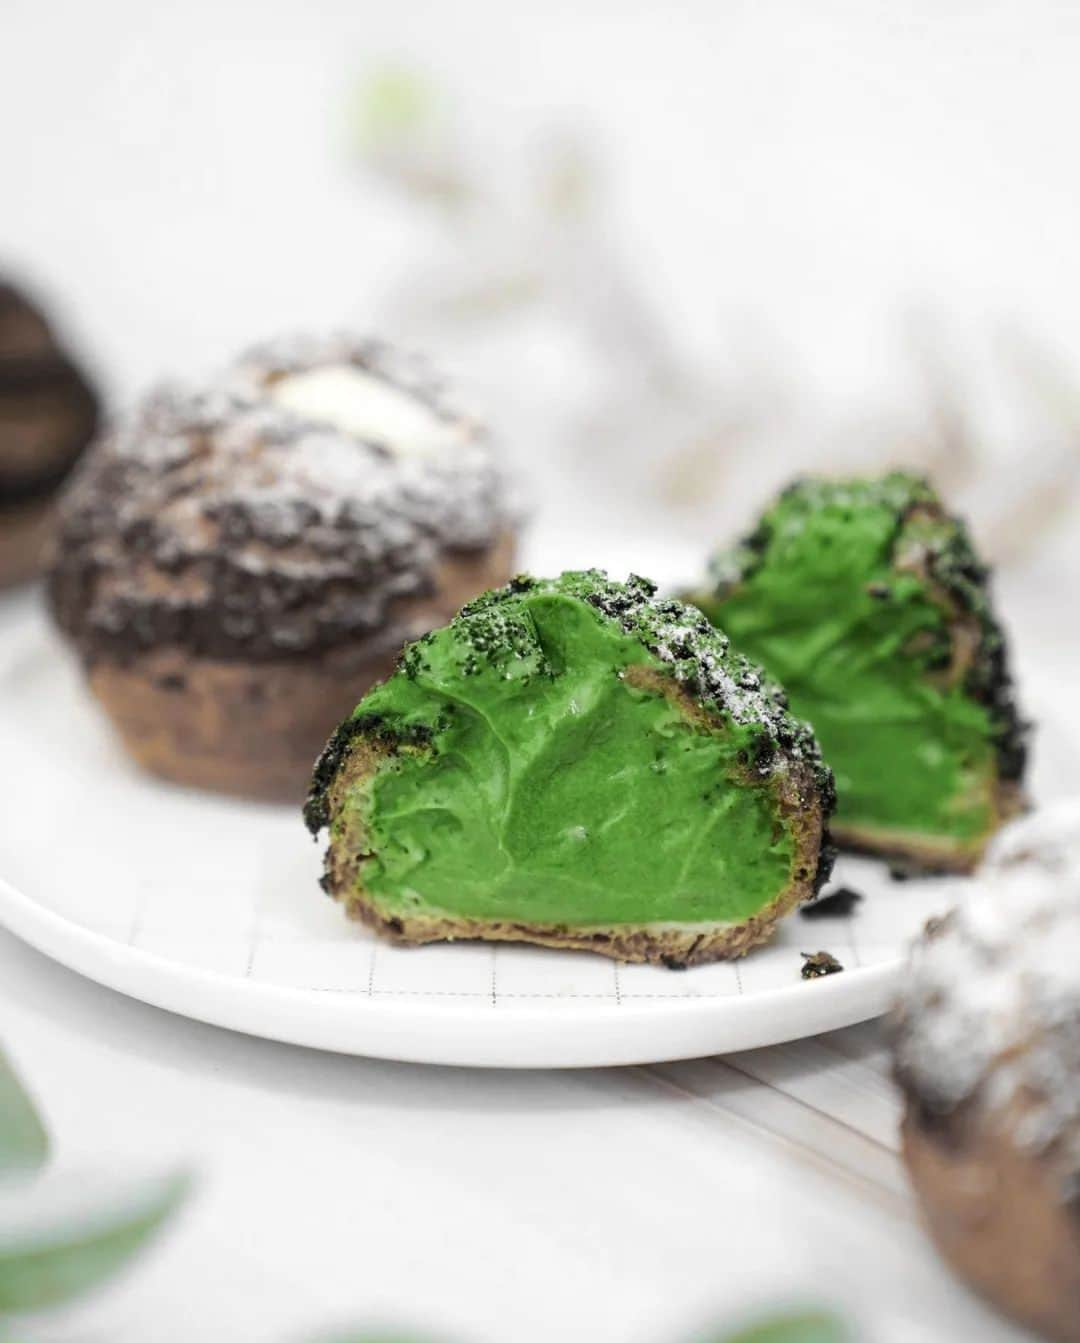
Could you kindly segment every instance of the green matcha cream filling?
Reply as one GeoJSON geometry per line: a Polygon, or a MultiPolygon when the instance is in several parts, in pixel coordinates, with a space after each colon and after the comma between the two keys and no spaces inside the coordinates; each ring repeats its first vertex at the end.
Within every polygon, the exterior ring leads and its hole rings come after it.
{"type": "MultiPolygon", "coordinates": [[[[653,586],[640,579],[621,586],[593,572],[547,581],[522,579],[471,604],[450,624],[406,649],[398,671],[366,696],[339,734],[339,747],[359,734],[375,746],[376,764],[337,784],[337,803],[325,817],[316,780],[315,825],[329,819],[332,844],[361,845],[357,893],[386,920],[414,915],[577,928],[641,925],[740,923],[775,902],[796,878],[794,823],[778,805],[778,785],[792,759],[802,759],[828,789],[813,737],[783,711],[782,700],[692,607],[653,600],[653,586]]],[[[332,742],[327,755],[336,771],[339,757],[332,742]]]]}
{"type": "Polygon", "coordinates": [[[985,571],[977,562],[961,524],[944,513],[934,492],[920,479],[897,472],[879,480],[801,482],[784,493],[739,548],[713,561],[713,591],[695,599],[741,651],[758,661],[786,688],[792,711],[810,722],[837,780],[837,835],[893,832],[961,849],[978,846],[1000,819],[997,785],[1002,777],[1018,777],[1023,764],[1018,726],[1005,667],[1002,635],[989,609],[985,571]]]}

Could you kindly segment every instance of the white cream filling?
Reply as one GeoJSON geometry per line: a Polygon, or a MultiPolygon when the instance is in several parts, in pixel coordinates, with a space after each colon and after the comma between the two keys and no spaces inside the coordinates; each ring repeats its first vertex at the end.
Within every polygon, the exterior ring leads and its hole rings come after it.
{"type": "Polygon", "coordinates": [[[442,419],[423,402],[389,382],[349,364],[331,365],[285,376],[275,381],[267,391],[273,401],[306,419],[379,444],[399,458],[431,459],[463,443],[465,432],[459,423],[442,419]]]}

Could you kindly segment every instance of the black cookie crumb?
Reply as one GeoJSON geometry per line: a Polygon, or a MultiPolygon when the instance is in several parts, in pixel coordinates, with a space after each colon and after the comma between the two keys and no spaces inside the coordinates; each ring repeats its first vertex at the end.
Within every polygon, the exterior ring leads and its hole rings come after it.
{"type": "Polygon", "coordinates": [[[422,724],[406,729],[400,728],[390,729],[379,715],[365,714],[348,718],[337,728],[315,763],[309,793],[303,808],[304,821],[312,836],[317,838],[320,831],[330,825],[329,791],[335,776],[352,749],[354,740],[361,735],[372,737],[394,751],[402,746],[424,746],[430,744],[433,732],[422,724]]]}
{"type": "Polygon", "coordinates": [[[810,979],[827,976],[842,971],[844,967],[832,954],[826,951],[819,951],[815,953],[801,953],[804,963],[801,969],[801,975],[803,979],[810,979]]]}
{"type": "Polygon", "coordinates": [[[862,894],[850,887],[842,886],[799,908],[801,915],[808,918],[829,917],[849,917],[854,913],[855,907],[865,898],[862,894]]]}
{"type": "Polygon", "coordinates": [[[673,971],[684,971],[688,969],[687,964],[670,956],[661,956],[661,962],[666,969],[673,971]]]}

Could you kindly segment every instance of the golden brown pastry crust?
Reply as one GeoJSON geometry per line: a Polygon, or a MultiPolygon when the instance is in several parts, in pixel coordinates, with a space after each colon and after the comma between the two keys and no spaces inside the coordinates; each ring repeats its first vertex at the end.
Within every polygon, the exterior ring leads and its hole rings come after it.
{"type": "Polygon", "coordinates": [[[196,656],[179,647],[168,647],[143,653],[128,661],[99,660],[87,669],[90,686],[118,730],[129,753],[146,770],[173,782],[262,800],[299,803],[304,799],[314,761],[332,731],[370,686],[393,670],[401,642],[445,620],[475,592],[506,580],[513,564],[513,538],[505,533],[489,553],[476,556],[449,555],[438,568],[436,589],[432,596],[395,603],[392,647],[372,641],[357,641],[304,658],[249,663],[196,656]]]}
{"type": "Polygon", "coordinates": [[[914,834],[904,834],[892,829],[878,831],[870,827],[833,822],[830,830],[839,848],[884,859],[901,872],[908,871],[923,875],[941,873],[964,875],[973,872],[980,862],[988,844],[1001,826],[1027,810],[1027,799],[1019,782],[999,779],[995,784],[991,824],[985,833],[961,848],[953,838],[914,834]]]}
{"type": "MultiPolygon", "coordinates": [[[[1001,1127],[962,1125],[949,1136],[923,1121],[916,1107],[909,1106],[902,1128],[903,1153],[931,1235],[943,1255],[966,1281],[1001,1310],[1054,1343],[1080,1343],[1080,1216],[1061,1199],[1052,1159],[1037,1158],[1017,1146],[1010,1133],[1011,1123],[1005,1115],[1001,1127]]],[[[1015,1113],[1012,1121],[1022,1121],[1022,1113],[1015,1113]]]]}

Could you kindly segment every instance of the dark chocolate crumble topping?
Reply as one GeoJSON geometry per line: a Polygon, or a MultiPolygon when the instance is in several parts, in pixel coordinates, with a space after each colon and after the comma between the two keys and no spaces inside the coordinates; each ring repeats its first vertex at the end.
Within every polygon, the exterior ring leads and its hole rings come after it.
{"type": "Polygon", "coordinates": [[[418,365],[371,341],[333,339],[257,349],[202,394],[165,389],[152,394],[94,445],[61,508],[61,543],[49,593],[57,619],[89,659],[123,661],[154,647],[173,646],[200,656],[249,661],[304,656],[363,638],[383,639],[388,653],[416,631],[393,616],[398,603],[433,593],[437,567],[448,554],[485,551],[510,525],[504,486],[478,425],[444,407],[437,383],[424,379],[418,365]],[[394,454],[388,446],[278,403],[271,392],[283,376],[347,364],[420,402],[451,437],[434,454],[394,454]]]}

